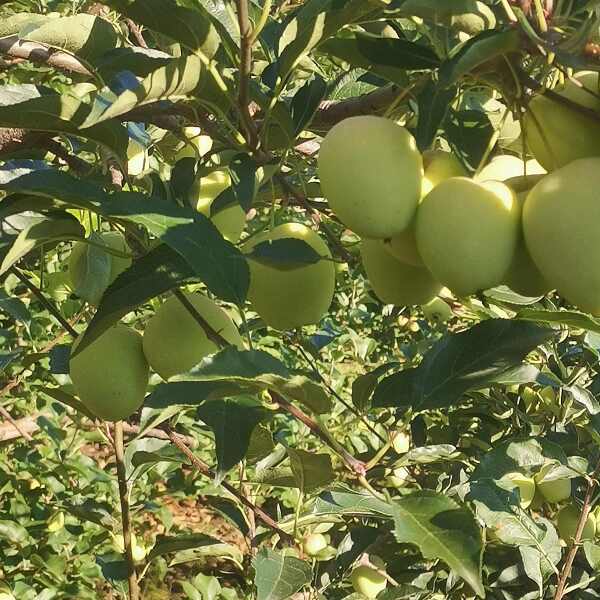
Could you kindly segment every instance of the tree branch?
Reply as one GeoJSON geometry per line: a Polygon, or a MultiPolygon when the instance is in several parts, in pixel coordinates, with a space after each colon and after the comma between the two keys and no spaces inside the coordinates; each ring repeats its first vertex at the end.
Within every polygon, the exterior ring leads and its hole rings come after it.
{"type": "Polygon", "coordinates": [[[127,563],[129,590],[129,600],[139,600],[139,590],[137,576],[133,556],[131,526],[129,504],[129,498],[124,457],[123,421],[119,421],[114,424],[114,430],[113,434],[115,454],[121,511],[123,535],[126,563],[127,563]]]}
{"type": "MultiPolygon", "coordinates": [[[[295,542],[294,538],[280,528],[274,520],[264,511],[241,494],[231,485],[225,481],[221,481],[221,486],[237,498],[243,504],[248,508],[266,525],[278,534],[283,542],[293,545],[295,542]]],[[[215,475],[213,471],[199,458],[190,450],[184,442],[182,437],[168,426],[166,426],[166,432],[172,442],[190,461],[195,468],[204,476],[214,479],[215,475]]]]}
{"type": "Polygon", "coordinates": [[[93,75],[88,68],[81,63],[77,58],[70,54],[47,46],[39,43],[21,40],[16,34],[5,38],[0,38],[0,53],[16,58],[28,60],[38,63],[44,63],[52,67],[89,76],[93,75]]]}

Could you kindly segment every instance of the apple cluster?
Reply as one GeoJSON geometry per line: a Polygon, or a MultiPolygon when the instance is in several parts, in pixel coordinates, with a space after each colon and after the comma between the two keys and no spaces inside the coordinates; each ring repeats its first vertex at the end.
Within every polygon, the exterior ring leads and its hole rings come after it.
{"type": "Polygon", "coordinates": [[[600,123],[584,111],[594,109],[600,114],[597,73],[579,73],[576,82],[556,91],[575,104],[566,107],[540,95],[531,101],[524,119],[528,144],[534,159],[524,161],[512,155],[497,156],[474,177],[468,177],[463,165],[452,153],[439,150],[420,153],[411,132],[393,121],[377,116],[355,116],[338,123],[326,136],[321,145],[318,167],[323,194],[341,223],[361,237],[361,255],[365,272],[376,295],[384,302],[397,305],[425,304],[435,298],[445,286],[461,298],[504,284],[523,296],[541,297],[554,289],[581,310],[600,315],[600,263],[597,259],[597,241],[600,237],[600,205],[597,196],[600,185],[600,136],[600,123]]]}
{"type": "MultiPolygon", "coordinates": [[[[581,515],[581,509],[571,501],[572,484],[570,478],[560,477],[551,477],[552,464],[546,464],[538,472],[531,476],[516,471],[507,473],[499,480],[501,486],[518,491],[521,508],[526,509],[530,508],[537,509],[544,503],[554,504],[566,502],[556,513],[556,525],[561,539],[568,544],[573,542],[581,515]]],[[[597,531],[597,512],[590,512],[584,524],[580,540],[593,540],[597,531]]],[[[489,534],[494,538],[494,531],[489,534]]]]}

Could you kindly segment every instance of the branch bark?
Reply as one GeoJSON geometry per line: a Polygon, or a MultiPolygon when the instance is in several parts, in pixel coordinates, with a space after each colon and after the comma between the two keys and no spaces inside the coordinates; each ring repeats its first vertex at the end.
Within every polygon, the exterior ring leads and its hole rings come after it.
{"type": "Polygon", "coordinates": [[[54,49],[39,43],[21,40],[17,35],[0,38],[0,52],[6,55],[14,58],[23,59],[38,63],[42,63],[63,70],[88,76],[93,76],[87,67],[82,64],[77,58],[70,54],[60,50],[54,49]]]}

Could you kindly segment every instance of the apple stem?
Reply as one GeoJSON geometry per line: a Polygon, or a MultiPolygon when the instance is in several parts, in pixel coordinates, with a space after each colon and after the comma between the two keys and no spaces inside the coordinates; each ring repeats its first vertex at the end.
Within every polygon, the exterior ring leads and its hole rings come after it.
{"type": "Polygon", "coordinates": [[[597,484],[597,477],[600,472],[600,459],[594,471],[587,479],[587,488],[579,520],[573,542],[561,571],[553,600],[562,600],[566,593],[566,587],[571,574],[572,567],[577,553],[579,549],[582,534],[592,507],[592,500],[597,484]]]}
{"type": "Polygon", "coordinates": [[[114,423],[114,430],[113,434],[117,472],[122,522],[125,561],[127,566],[129,590],[129,600],[139,600],[139,589],[132,548],[131,522],[130,517],[128,490],[124,457],[124,446],[123,423],[121,420],[114,423]]]}

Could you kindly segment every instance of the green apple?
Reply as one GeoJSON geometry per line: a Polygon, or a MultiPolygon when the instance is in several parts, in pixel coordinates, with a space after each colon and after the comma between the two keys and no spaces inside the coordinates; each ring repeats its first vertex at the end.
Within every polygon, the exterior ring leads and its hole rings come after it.
{"type": "Polygon", "coordinates": [[[417,267],[424,267],[423,261],[418,251],[414,225],[414,219],[410,226],[403,232],[389,239],[383,240],[384,247],[393,257],[402,262],[417,267]]]}
{"type": "MultiPolygon", "coordinates": [[[[505,274],[503,282],[515,292],[524,296],[533,297],[544,296],[552,290],[552,287],[546,280],[531,257],[521,230],[515,252],[509,268],[505,274]]],[[[517,193],[518,202],[523,206],[528,193],[517,193]]]]}
{"type": "Polygon", "coordinates": [[[409,451],[410,445],[410,436],[407,432],[403,431],[397,432],[392,441],[392,446],[395,451],[399,454],[403,454],[409,451]]]}
{"type": "Polygon", "coordinates": [[[422,186],[422,195],[424,196],[440,183],[445,180],[454,177],[467,176],[467,172],[456,156],[453,153],[440,150],[431,150],[423,153],[423,158],[424,174],[422,186]]]}
{"type": "Polygon", "coordinates": [[[127,153],[128,162],[127,165],[127,171],[130,176],[136,177],[142,174],[148,166],[148,152],[146,148],[135,140],[131,139],[128,144],[127,153]]]}
{"type": "Polygon", "coordinates": [[[558,503],[571,497],[571,481],[569,478],[565,478],[549,480],[544,480],[545,474],[552,468],[551,464],[543,466],[535,477],[536,487],[543,497],[545,501],[552,503],[558,503]]]}
{"type": "MultiPolygon", "coordinates": [[[[220,350],[215,342],[209,339],[199,323],[176,296],[171,296],[162,304],[148,322],[143,335],[143,351],[151,367],[165,380],[175,375],[188,371],[199,363],[205,357],[220,350]]],[[[243,348],[243,342],[236,326],[224,309],[204,295],[188,293],[186,297],[204,320],[230,344],[243,348]]]]}
{"type": "MultiPolygon", "coordinates": [[[[581,515],[581,510],[572,503],[560,509],[557,515],[557,526],[560,537],[567,543],[572,543],[574,538],[581,515]]],[[[596,519],[594,514],[590,512],[584,526],[583,531],[581,536],[581,540],[593,540],[596,533],[596,519]]]]}
{"type": "Polygon", "coordinates": [[[508,482],[513,489],[517,488],[519,492],[521,508],[525,509],[529,507],[535,495],[535,483],[534,479],[519,472],[510,472],[501,477],[501,482],[508,482]]]}
{"type": "Polygon", "coordinates": [[[600,237],[600,206],[596,192],[600,183],[600,157],[575,161],[547,176],[535,186],[528,195],[523,210],[523,232],[529,253],[545,279],[570,302],[586,312],[600,315],[600,259],[598,241],[600,237]]]}
{"type": "Polygon", "coordinates": [[[488,29],[493,29],[496,24],[496,19],[492,10],[485,4],[478,0],[452,0],[452,2],[440,2],[440,0],[405,0],[400,8],[402,16],[416,16],[439,25],[449,26],[457,30],[474,35],[488,29]]]}
{"type": "Polygon", "coordinates": [[[142,338],[139,333],[124,325],[119,324],[109,329],[75,355],[81,336],[74,343],[69,365],[72,382],[81,402],[95,415],[103,420],[114,421],[126,419],[134,413],[143,403],[148,382],[149,370],[142,348],[142,338]]]}
{"type": "Polygon", "coordinates": [[[426,268],[412,266],[398,260],[387,251],[383,241],[362,239],[360,249],[362,261],[367,276],[376,295],[386,304],[394,304],[400,306],[420,304],[425,304],[435,297],[442,287],[426,268]]]}
{"type": "Polygon", "coordinates": [[[600,97],[599,76],[598,72],[592,71],[581,71],[573,74],[573,79],[567,78],[562,86],[554,89],[555,92],[575,103],[595,111],[600,111],[600,97]]]}
{"type": "Polygon", "coordinates": [[[374,116],[358,116],[343,120],[330,130],[321,144],[318,161],[318,169],[323,193],[328,200],[330,206],[344,225],[362,237],[381,239],[391,238],[405,230],[411,224],[421,193],[423,170],[422,158],[411,134],[403,127],[385,118],[374,116]]]}
{"type": "Polygon", "coordinates": [[[372,567],[364,565],[359,565],[352,570],[351,579],[352,585],[356,593],[360,594],[369,599],[375,599],[387,586],[387,580],[384,575],[372,567]]]}
{"type": "Polygon", "coordinates": [[[432,299],[429,303],[425,304],[421,307],[424,315],[426,319],[442,323],[446,322],[454,317],[454,314],[451,308],[445,301],[438,297],[432,299]]]}
{"type": "Polygon", "coordinates": [[[219,210],[212,217],[210,213],[213,201],[224,191],[231,186],[231,179],[229,173],[224,170],[216,170],[196,180],[190,191],[189,200],[190,204],[199,212],[210,218],[223,237],[232,243],[236,243],[240,238],[246,222],[246,214],[238,203],[231,204],[219,210]]]}
{"type": "Polygon", "coordinates": [[[318,554],[328,546],[328,542],[326,537],[320,533],[312,533],[305,537],[302,544],[303,549],[305,554],[309,556],[314,556],[318,554]]]}
{"type": "MultiPolygon", "coordinates": [[[[549,171],[562,167],[577,159],[600,156],[600,121],[577,110],[577,108],[562,104],[543,95],[537,95],[530,101],[524,119],[528,146],[535,158],[549,171]]],[[[555,92],[587,109],[600,111],[600,99],[569,81],[563,88],[556,88],[555,92]]],[[[585,88],[598,94],[598,75],[584,72],[574,77],[580,80],[585,88]]]]}
{"type": "Polygon", "coordinates": [[[258,243],[290,238],[304,241],[322,258],[317,263],[300,265],[270,265],[252,258],[247,259],[250,269],[250,282],[248,298],[253,308],[268,326],[282,330],[318,323],[332,303],[336,277],[335,268],[328,246],[317,233],[301,223],[285,223],[252,238],[244,247],[244,251],[250,253],[258,243]]]}
{"type": "Polygon", "coordinates": [[[498,285],[511,264],[520,234],[520,207],[514,192],[506,185],[497,181],[476,182],[466,178],[458,177],[444,180],[424,198],[417,213],[416,234],[419,252],[425,264],[436,279],[460,296],[466,296],[498,285]]]}
{"type": "Polygon", "coordinates": [[[524,161],[517,157],[512,155],[502,155],[494,157],[474,178],[478,181],[485,181],[492,180],[504,182],[512,178],[529,175],[540,175],[546,173],[545,169],[535,160],[524,161]]]}
{"type": "MultiPolygon", "coordinates": [[[[132,264],[132,257],[116,256],[82,241],[74,244],[69,258],[68,269],[69,280],[75,293],[93,305],[98,305],[106,288],[124,271],[132,264]],[[101,267],[95,271],[95,263],[96,259],[108,261],[109,267],[108,273],[101,267]]],[[[130,250],[122,234],[115,231],[109,231],[94,235],[94,241],[122,253],[129,254],[130,250]]]]}

